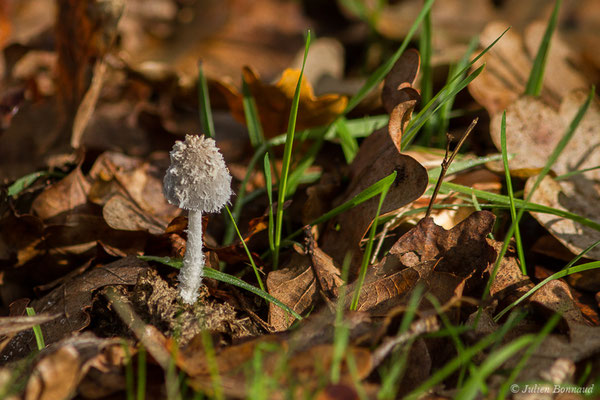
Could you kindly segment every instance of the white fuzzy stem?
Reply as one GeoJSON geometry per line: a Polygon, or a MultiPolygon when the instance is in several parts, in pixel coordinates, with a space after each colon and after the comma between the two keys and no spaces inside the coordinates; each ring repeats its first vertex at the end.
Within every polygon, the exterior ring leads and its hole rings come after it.
{"type": "Polygon", "coordinates": [[[185,254],[182,267],[178,278],[180,282],[179,289],[181,297],[186,304],[194,304],[198,297],[198,290],[201,284],[202,280],[204,265],[203,240],[202,237],[202,211],[189,211],[188,218],[187,241],[185,254]]]}

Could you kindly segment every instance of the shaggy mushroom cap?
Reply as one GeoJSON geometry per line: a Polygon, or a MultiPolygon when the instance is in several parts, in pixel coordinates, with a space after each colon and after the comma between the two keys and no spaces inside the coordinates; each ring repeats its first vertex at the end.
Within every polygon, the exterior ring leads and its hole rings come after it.
{"type": "Polygon", "coordinates": [[[232,193],[231,186],[232,179],[223,157],[216,146],[213,139],[202,136],[186,135],[185,141],[177,141],[170,153],[171,164],[167,170],[163,183],[163,191],[168,202],[182,209],[205,212],[217,212],[228,202],[232,193]]]}

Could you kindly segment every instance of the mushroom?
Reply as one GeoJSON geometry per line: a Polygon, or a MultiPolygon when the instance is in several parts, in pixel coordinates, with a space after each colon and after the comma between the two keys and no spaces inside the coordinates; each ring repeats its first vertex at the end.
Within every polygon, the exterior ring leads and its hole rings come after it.
{"type": "Polygon", "coordinates": [[[217,148],[213,139],[202,136],[186,135],[185,141],[177,141],[170,153],[171,164],[168,169],[164,178],[163,187],[164,194],[168,202],[188,211],[188,238],[182,267],[178,278],[180,283],[179,289],[180,295],[185,303],[192,304],[196,301],[203,274],[204,262],[202,231],[202,212],[218,212],[229,200],[232,193],[231,188],[231,176],[222,155],[217,148]]]}

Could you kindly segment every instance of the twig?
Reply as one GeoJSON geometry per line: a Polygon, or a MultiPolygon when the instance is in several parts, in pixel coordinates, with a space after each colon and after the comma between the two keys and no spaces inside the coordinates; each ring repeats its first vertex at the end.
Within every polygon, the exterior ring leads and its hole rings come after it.
{"type": "Polygon", "coordinates": [[[448,169],[464,143],[467,138],[478,122],[478,118],[475,118],[467,129],[465,133],[460,140],[450,156],[449,158],[451,140],[448,134],[448,142],[446,148],[446,152],[443,161],[442,160],[440,175],[437,182],[428,206],[425,216],[425,218],[429,217],[431,212],[432,206],[434,203],[446,173],[448,169]]]}

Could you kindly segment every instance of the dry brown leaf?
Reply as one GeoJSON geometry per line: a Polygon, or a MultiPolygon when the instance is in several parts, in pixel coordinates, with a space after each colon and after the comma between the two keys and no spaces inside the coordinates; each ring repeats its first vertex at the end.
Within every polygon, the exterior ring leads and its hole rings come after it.
{"type": "Polygon", "coordinates": [[[496,257],[496,251],[486,241],[486,236],[491,232],[495,219],[495,215],[487,211],[480,211],[472,214],[466,219],[448,231],[441,227],[436,225],[431,218],[424,219],[415,227],[400,238],[391,249],[387,264],[397,263],[405,267],[415,268],[422,276],[426,276],[431,270],[431,266],[423,263],[430,261],[435,261],[435,271],[450,273],[462,278],[472,278],[476,282],[481,280],[483,273],[496,257]]]}
{"type": "MultiPolygon", "coordinates": [[[[245,67],[243,71],[243,76],[256,103],[257,110],[265,137],[271,138],[287,131],[290,110],[296,87],[300,74],[300,70],[286,69],[277,83],[273,84],[264,83],[252,69],[245,67]]],[[[312,85],[304,78],[301,84],[296,129],[300,130],[325,125],[335,120],[342,112],[347,104],[347,98],[341,95],[331,94],[315,97],[312,85]]],[[[221,92],[225,97],[234,118],[241,123],[245,123],[245,118],[242,94],[230,84],[220,82],[218,86],[221,92]]]]}
{"type": "Polygon", "coordinates": [[[78,212],[79,209],[84,208],[87,202],[87,198],[90,188],[90,184],[83,175],[80,168],[77,167],[63,179],[45,189],[34,201],[32,205],[32,211],[43,220],[52,224],[68,223],[69,214],[78,212]]]}
{"type": "MultiPolygon", "coordinates": [[[[415,286],[419,278],[419,273],[410,267],[399,271],[386,274],[383,268],[372,267],[368,271],[361,289],[361,293],[357,305],[356,311],[368,311],[377,307],[377,311],[380,312],[384,309],[388,310],[404,302],[415,286]]],[[[352,295],[356,289],[358,283],[356,282],[348,286],[348,294],[346,300],[346,306],[349,306],[352,300],[352,295]]]]}
{"type": "MultiPolygon", "coordinates": [[[[266,283],[269,294],[270,294],[299,314],[307,310],[317,298],[317,283],[313,269],[311,267],[311,259],[309,256],[293,253],[289,261],[282,268],[269,272],[266,283]]],[[[285,331],[294,322],[295,318],[279,307],[269,302],[269,317],[268,321],[276,331],[285,331]]]]}

